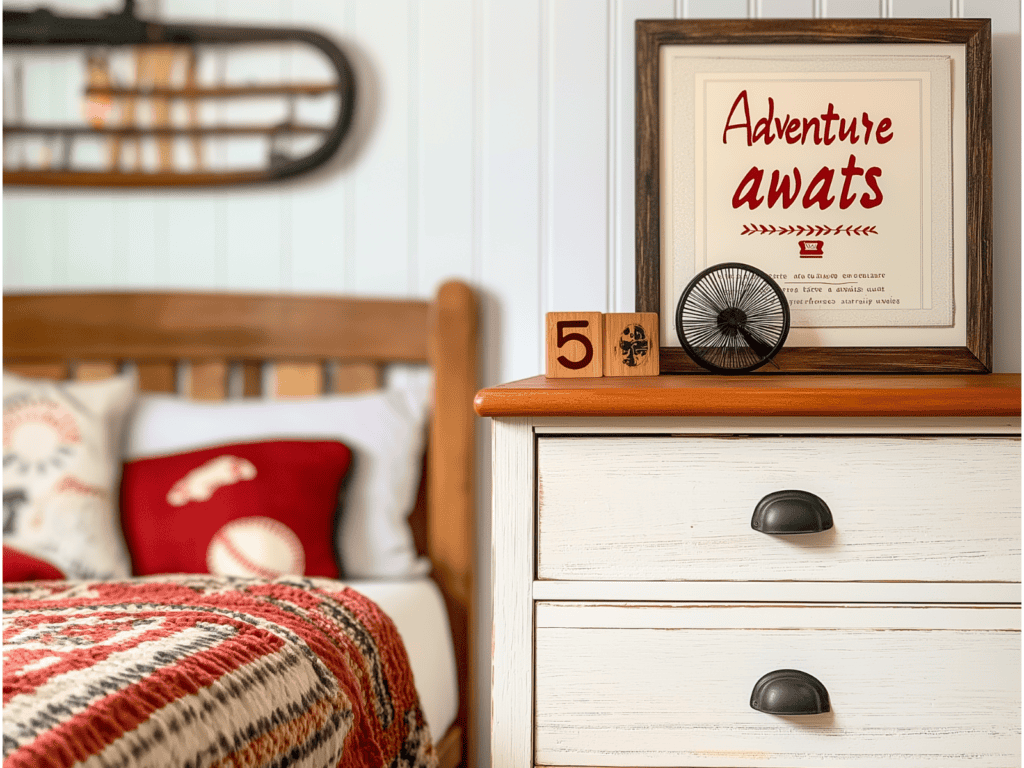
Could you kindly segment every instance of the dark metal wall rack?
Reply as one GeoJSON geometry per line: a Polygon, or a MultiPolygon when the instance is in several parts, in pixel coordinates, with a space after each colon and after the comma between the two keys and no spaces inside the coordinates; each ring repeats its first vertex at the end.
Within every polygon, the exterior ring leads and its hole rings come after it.
{"type": "MultiPolygon", "coordinates": [[[[326,36],[308,29],[177,24],[164,24],[137,17],[133,0],[126,0],[122,11],[95,18],[56,15],[46,9],[3,12],[4,54],[43,48],[80,48],[86,59],[86,80],[82,85],[84,123],[26,123],[22,114],[4,115],[4,184],[33,186],[164,187],[269,182],[293,177],[321,166],[338,150],[351,124],[356,90],[352,66],[342,50],[326,36]],[[200,84],[197,80],[199,51],[229,51],[239,47],[309,45],[325,55],[334,73],[333,81],[242,84],[200,84]],[[198,104],[205,100],[286,98],[286,119],[268,123],[200,124],[198,104]],[[257,167],[210,169],[205,164],[203,140],[210,137],[266,137],[266,164],[257,167]],[[333,123],[323,125],[299,122],[295,117],[297,99],[336,96],[337,106],[333,123]],[[105,140],[109,160],[105,169],[75,167],[74,155],[76,141],[97,137],[105,140]],[[135,75],[133,83],[115,83],[108,65],[109,52],[129,49],[134,55],[135,75]],[[43,140],[51,150],[30,162],[22,151],[17,162],[9,159],[11,145],[30,137],[43,140]],[[319,136],[321,141],[313,150],[296,157],[280,145],[290,137],[319,136]],[[181,169],[174,163],[172,143],[182,137],[190,141],[193,161],[188,169],[181,169]],[[154,142],[159,160],[155,169],[142,168],[141,142],[154,142]],[[186,108],[186,125],[175,125],[170,105],[182,102],[186,108]],[[136,124],[139,104],[149,105],[153,117],[150,125],[136,124]],[[171,83],[173,70],[184,69],[183,83],[171,83]],[[127,157],[133,147],[134,165],[127,157]]],[[[23,112],[23,83],[18,83],[15,102],[23,112]]]]}

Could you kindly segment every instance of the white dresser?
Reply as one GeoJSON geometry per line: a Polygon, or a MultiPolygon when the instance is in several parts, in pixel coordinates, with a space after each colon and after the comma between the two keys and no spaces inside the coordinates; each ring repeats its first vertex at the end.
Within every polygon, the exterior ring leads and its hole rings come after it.
{"type": "Polygon", "coordinates": [[[631,379],[524,380],[479,392],[476,411],[494,419],[492,765],[496,768],[535,766],[1021,766],[1020,534],[1021,530],[1020,375],[966,376],[667,376],[631,379]]]}

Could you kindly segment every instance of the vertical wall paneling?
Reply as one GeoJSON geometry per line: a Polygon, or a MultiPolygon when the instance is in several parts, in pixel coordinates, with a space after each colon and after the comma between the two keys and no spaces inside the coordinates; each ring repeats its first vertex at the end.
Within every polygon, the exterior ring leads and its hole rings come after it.
{"type": "Polygon", "coordinates": [[[607,72],[606,157],[607,167],[606,212],[607,290],[606,305],[609,311],[615,311],[619,294],[619,277],[621,273],[621,250],[619,246],[619,232],[620,220],[618,214],[620,180],[619,176],[620,166],[618,161],[620,136],[618,115],[621,60],[623,53],[620,46],[621,36],[619,27],[620,15],[617,0],[607,0],[607,72]]]}
{"type": "MultiPolygon", "coordinates": [[[[61,202],[67,222],[67,234],[64,273],[69,283],[86,287],[107,287],[115,284],[114,255],[115,197],[109,193],[68,195],[61,202]]],[[[47,116],[56,122],[79,121],[83,116],[85,70],[83,58],[67,51],[58,51],[51,56],[50,103],[47,116]]],[[[105,161],[105,141],[76,141],[69,151],[73,161],[96,167],[105,161]]],[[[48,6],[56,13],[91,14],[113,9],[112,3],[93,0],[60,0],[48,6]]],[[[60,162],[60,148],[53,146],[47,149],[52,164],[60,162]]],[[[31,101],[40,104],[45,100],[38,98],[31,101]]]]}
{"type": "MultiPolygon", "coordinates": [[[[115,195],[113,246],[114,253],[115,287],[158,286],[158,256],[168,252],[168,244],[159,242],[157,227],[160,208],[167,196],[144,192],[122,191],[115,195]]],[[[212,250],[213,243],[198,241],[190,237],[187,245],[191,249],[212,250]]],[[[187,281],[187,276],[179,273],[178,282],[187,281]]]]}
{"type": "Polygon", "coordinates": [[[418,202],[415,236],[418,256],[416,293],[427,296],[447,277],[471,278],[473,271],[474,141],[475,91],[473,23],[473,0],[435,0],[420,6],[416,42],[417,61],[412,62],[417,98],[416,134],[417,184],[414,197],[418,202]]]}
{"type": "MultiPolygon", "coordinates": [[[[485,0],[472,0],[472,25],[473,101],[472,116],[473,124],[472,145],[473,167],[472,243],[473,255],[473,283],[482,283],[484,241],[483,232],[484,204],[484,164],[485,149],[484,144],[486,115],[485,104],[486,83],[485,78],[485,43],[486,15],[484,10],[485,0]]],[[[481,355],[482,370],[492,373],[497,373],[495,356],[481,355]]],[[[481,330],[486,335],[490,330],[489,316],[494,313],[484,311],[481,330]]],[[[490,452],[490,442],[485,440],[481,444],[486,452],[490,452]]]]}
{"type": "Polygon", "coordinates": [[[28,249],[24,255],[28,268],[26,277],[30,277],[29,285],[33,287],[67,284],[67,267],[69,256],[68,207],[63,200],[50,200],[32,206],[32,216],[43,215],[42,221],[47,222],[47,226],[37,226],[29,219],[21,225],[28,228],[28,249]],[[44,256],[37,260],[33,256],[38,252],[44,256]]]}
{"type": "Polygon", "coordinates": [[[825,7],[825,16],[829,18],[880,18],[882,14],[883,0],[823,0],[825,7]]]}
{"type": "Polygon", "coordinates": [[[892,18],[949,18],[952,13],[952,3],[956,0],[891,0],[892,18]]]}
{"type": "MultiPolygon", "coordinates": [[[[611,214],[615,231],[613,239],[613,261],[616,274],[612,280],[615,290],[609,311],[632,312],[635,308],[635,84],[636,77],[635,38],[635,23],[637,19],[672,18],[675,10],[672,0],[613,0],[613,75],[616,79],[614,90],[616,100],[613,110],[612,146],[614,155],[611,188],[611,214]]],[[[689,0],[689,14],[702,9],[702,4],[693,0],[689,0]]]]}
{"type": "MultiPolygon", "coordinates": [[[[47,288],[67,280],[68,247],[67,222],[68,210],[66,200],[33,190],[4,190],[4,290],[47,288]]],[[[5,59],[4,104],[14,120],[20,109],[21,119],[28,122],[54,122],[61,119],[65,108],[63,92],[57,88],[62,72],[63,63],[51,57],[20,52],[5,59]]],[[[5,161],[16,166],[40,162],[45,152],[51,159],[55,154],[51,142],[4,141],[5,161]]]]}
{"type": "MultiPolygon", "coordinates": [[[[190,287],[209,289],[226,287],[218,269],[218,263],[224,256],[218,250],[218,215],[226,210],[223,197],[215,193],[195,192],[184,196],[167,194],[156,195],[156,201],[140,200],[141,207],[148,204],[163,212],[164,219],[157,223],[166,242],[157,248],[165,254],[157,268],[161,283],[171,287],[180,287],[185,274],[190,287]]],[[[268,280],[262,283],[252,282],[252,286],[267,290],[277,288],[275,281],[268,280]]],[[[239,265],[232,263],[232,269],[239,269],[239,265]]]]}
{"type": "Polygon", "coordinates": [[[993,39],[993,140],[995,161],[993,165],[993,216],[995,224],[993,261],[994,315],[994,365],[997,372],[1020,371],[1021,337],[1021,25],[1020,3],[1003,0],[963,0],[962,13],[966,18],[991,18],[993,39]]]}
{"type": "Polygon", "coordinates": [[[259,290],[270,291],[280,289],[281,258],[283,237],[282,232],[281,201],[279,193],[247,190],[236,192],[227,202],[225,214],[226,235],[224,244],[225,250],[221,257],[225,260],[226,287],[233,290],[259,290]]]}
{"type": "Polygon", "coordinates": [[[407,294],[410,290],[409,255],[410,243],[409,220],[410,171],[415,161],[410,155],[410,66],[410,34],[414,34],[414,15],[410,13],[409,0],[354,0],[355,20],[352,33],[365,54],[373,82],[363,91],[371,102],[365,105],[372,115],[371,129],[358,162],[349,169],[354,192],[353,253],[357,255],[352,264],[353,290],[363,293],[388,294],[407,294]]]}
{"type": "MultiPolygon", "coordinates": [[[[239,290],[274,290],[281,287],[282,259],[286,258],[281,212],[284,194],[279,184],[235,188],[226,197],[225,220],[226,230],[224,260],[228,288],[239,290]]],[[[284,56],[279,46],[247,46],[240,50],[233,48],[222,63],[226,84],[280,82],[284,75],[284,56]]],[[[247,3],[224,3],[221,10],[219,22],[228,24],[275,25],[286,21],[286,10],[282,0],[259,0],[247,3]]],[[[223,103],[222,116],[227,123],[266,122],[284,118],[286,109],[275,100],[234,99],[223,103]]],[[[267,162],[268,148],[265,136],[226,142],[225,163],[230,167],[262,166],[267,162]]]]}
{"type": "MultiPolygon", "coordinates": [[[[162,275],[157,265],[166,270],[171,269],[164,263],[167,250],[166,235],[158,236],[158,220],[161,232],[166,233],[169,214],[161,205],[172,198],[141,190],[111,190],[114,199],[112,228],[113,287],[127,287],[156,284],[162,275]]],[[[110,74],[113,82],[126,84],[134,82],[137,64],[131,52],[123,50],[110,57],[110,74]]],[[[142,146],[126,142],[121,145],[120,157],[121,167],[132,168],[138,151],[142,155],[142,146]]],[[[116,102],[110,113],[109,121],[119,125],[125,118],[123,104],[116,102]]],[[[145,100],[136,105],[137,121],[150,123],[151,115],[145,100]]],[[[113,154],[113,142],[107,142],[104,163],[110,164],[113,154]]],[[[80,252],[79,258],[92,259],[91,251],[80,252]]],[[[202,243],[194,243],[193,247],[202,247],[202,243]]]]}
{"type": "MultiPolygon", "coordinates": [[[[292,205],[287,189],[281,188],[278,202],[281,221],[281,247],[279,259],[279,285],[282,290],[291,290],[293,278],[292,225],[292,205]]],[[[280,78],[282,82],[292,82],[295,69],[293,62],[295,46],[289,44],[282,54],[280,78]]],[[[290,25],[292,18],[292,0],[281,0],[279,15],[281,25],[290,25]]],[[[284,106],[284,120],[288,119],[292,116],[297,119],[297,105],[293,99],[284,106]]],[[[302,140],[293,138],[285,142],[284,149],[289,156],[296,152],[295,144],[302,140]]]]}
{"type": "Polygon", "coordinates": [[[500,352],[499,376],[504,379],[531,376],[541,369],[541,310],[539,301],[540,183],[539,155],[540,97],[540,0],[519,0],[513,3],[483,2],[483,128],[482,145],[481,278],[494,304],[500,308],[499,326],[487,322],[487,343],[500,352]]]}
{"type": "MultiPolygon", "coordinates": [[[[114,284],[114,252],[115,196],[108,192],[79,194],[68,193],[62,202],[67,206],[67,247],[66,278],[69,283],[89,287],[106,287],[114,284]]],[[[51,88],[58,101],[51,104],[51,118],[58,122],[80,121],[82,117],[85,67],[81,57],[61,50],[52,57],[56,66],[52,73],[51,88]]],[[[96,167],[104,161],[105,141],[78,141],[69,149],[72,161],[96,167]]],[[[58,10],[69,13],[91,12],[90,3],[63,3],[58,10]]],[[[59,163],[60,150],[54,146],[51,151],[51,163],[59,163]]]]}
{"type": "Polygon", "coordinates": [[[815,4],[814,0],[760,0],[759,7],[759,18],[810,18],[814,16],[815,4]]]}
{"type": "Polygon", "coordinates": [[[542,311],[607,311],[608,255],[608,85],[609,81],[608,16],[606,3],[592,0],[547,0],[545,27],[544,125],[543,160],[544,239],[542,253],[546,263],[542,311]]]}
{"type": "MultiPolygon", "coordinates": [[[[473,283],[482,287],[480,298],[482,351],[480,356],[482,383],[499,381],[503,372],[504,360],[502,337],[510,323],[501,319],[503,310],[489,282],[485,281],[485,240],[483,224],[486,210],[485,189],[487,102],[486,96],[489,85],[486,77],[488,42],[486,34],[489,21],[486,11],[487,0],[471,0],[472,122],[472,183],[471,238],[473,256],[472,271],[473,283]]],[[[476,596],[478,608],[476,615],[476,690],[472,692],[477,714],[476,734],[471,737],[475,745],[469,764],[487,768],[491,763],[490,727],[491,713],[491,645],[493,621],[491,607],[491,550],[488,544],[491,540],[491,419],[481,419],[476,437],[477,448],[476,519],[477,542],[485,542],[476,552],[476,596]]]]}
{"type": "MultiPolygon", "coordinates": [[[[67,279],[70,283],[90,287],[111,286],[114,282],[114,254],[115,198],[110,192],[66,195],[68,231],[67,279]]],[[[54,84],[61,106],[54,105],[54,118],[61,121],[80,120],[83,101],[84,65],[79,57],[63,53],[53,57],[59,64],[54,84]]],[[[71,152],[75,162],[89,163],[92,167],[101,162],[103,145],[99,142],[76,142],[71,152]]],[[[73,6],[65,9],[70,12],[79,10],[73,6]]]]}
{"type": "MultiPolygon", "coordinates": [[[[365,146],[375,128],[378,97],[374,94],[378,87],[368,55],[358,43],[354,43],[350,63],[354,68],[358,92],[352,129],[347,138],[351,144],[354,139],[360,143],[355,149],[360,158],[365,154],[365,146]]],[[[355,173],[348,173],[345,181],[346,201],[344,213],[343,281],[348,291],[354,286],[357,255],[355,250],[357,217],[355,173]]],[[[354,41],[358,39],[356,31],[356,3],[348,1],[339,15],[343,16],[346,29],[350,30],[354,41]]]]}
{"type": "MultiPolygon", "coordinates": [[[[154,193],[131,193],[125,201],[125,213],[148,214],[164,241],[157,246],[162,256],[155,268],[161,284],[170,287],[181,286],[185,274],[190,286],[209,289],[226,287],[223,278],[226,257],[217,229],[223,226],[228,207],[228,198],[221,192],[171,190],[154,193]]],[[[162,9],[168,19],[216,25],[220,19],[218,4],[205,0],[168,0],[162,9]]],[[[213,84],[225,70],[224,53],[202,48],[198,53],[197,69],[199,82],[213,84]]],[[[177,141],[174,147],[175,167],[181,169],[195,168],[197,164],[195,149],[189,141],[177,141]]],[[[206,168],[215,166],[225,153],[221,140],[207,140],[200,145],[199,158],[206,168]]],[[[225,120],[224,101],[203,100],[198,105],[201,122],[211,122],[225,120]]],[[[176,125],[187,125],[188,115],[185,103],[172,104],[172,119],[176,125]]],[[[184,84],[185,62],[183,58],[174,70],[174,83],[184,84]]],[[[148,237],[150,233],[140,230],[139,235],[148,237]]]]}
{"type": "Polygon", "coordinates": [[[685,10],[687,18],[695,19],[704,18],[747,18],[748,12],[749,0],[687,0],[685,10]]]}
{"type": "MultiPolygon", "coordinates": [[[[53,235],[49,240],[51,263],[50,273],[56,285],[70,285],[68,264],[70,260],[69,207],[67,199],[53,199],[48,207],[35,211],[50,215],[43,219],[43,226],[50,227],[53,235]]],[[[33,258],[29,253],[28,258],[33,258]]],[[[30,226],[36,226],[33,222],[30,226]]]]}
{"type": "Polygon", "coordinates": [[[75,197],[68,208],[68,254],[67,279],[70,284],[86,287],[108,287],[114,284],[113,256],[114,248],[114,198],[110,193],[75,197]]]}
{"type": "MultiPolygon", "coordinates": [[[[34,211],[33,200],[22,196],[4,199],[3,256],[4,280],[5,286],[17,288],[33,283],[26,273],[33,262],[25,257],[31,252],[31,245],[28,241],[29,228],[20,223],[29,220],[34,211]]],[[[38,275],[37,279],[42,276],[45,280],[45,275],[38,275]]]]}
{"type": "Polygon", "coordinates": [[[407,115],[406,136],[408,156],[406,210],[406,292],[413,292],[419,283],[418,275],[419,243],[418,233],[420,212],[419,183],[420,162],[418,137],[420,116],[419,45],[420,16],[424,6],[411,0],[408,4],[409,30],[408,35],[407,72],[408,82],[406,104],[407,115]]]}
{"type": "MultiPolygon", "coordinates": [[[[66,209],[51,197],[23,190],[10,190],[4,196],[4,286],[13,289],[29,289],[50,284],[64,277],[65,272],[56,270],[57,261],[66,267],[66,228],[58,225],[58,220],[64,221],[66,209]],[[45,228],[37,226],[41,221],[54,222],[45,228]]],[[[57,119],[54,112],[60,110],[60,99],[54,91],[53,85],[59,65],[45,57],[19,54],[5,61],[4,99],[5,111],[14,120],[20,109],[22,121],[49,121],[57,119]],[[28,98],[33,94],[48,94],[41,98],[28,98]]],[[[45,143],[12,140],[4,143],[5,162],[15,166],[35,162],[44,151],[53,151],[45,143]]]]}
{"type": "MultiPolygon", "coordinates": [[[[351,204],[348,159],[358,142],[356,138],[358,118],[372,84],[360,79],[357,71],[356,84],[356,122],[346,137],[340,153],[320,172],[285,185],[284,190],[288,221],[289,289],[320,293],[340,293],[346,291],[346,236],[349,220],[345,213],[351,204]]],[[[355,45],[348,24],[348,16],[340,6],[337,13],[325,14],[322,0],[290,0],[290,25],[317,29],[331,37],[350,59],[356,59],[355,45]]],[[[326,82],[334,76],[325,56],[302,46],[296,46],[287,62],[292,79],[311,82],[326,82]]],[[[337,102],[334,98],[321,97],[314,100],[301,100],[297,107],[297,118],[316,124],[327,124],[333,121],[337,102]]]]}

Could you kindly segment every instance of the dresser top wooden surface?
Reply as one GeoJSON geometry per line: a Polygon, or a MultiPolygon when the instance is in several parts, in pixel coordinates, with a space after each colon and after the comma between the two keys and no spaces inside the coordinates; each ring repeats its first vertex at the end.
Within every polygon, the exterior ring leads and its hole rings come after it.
{"type": "Polygon", "coordinates": [[[555,416],[599,417],[604,416],[795,416],[1019,417],[1021,412],[1020,373],[976,375],[751,375],[745,376],[663,375],[655,377],[550,379],[539,376],[481,390],[474,399],[477,414],[489,417],[555,416]]]}

